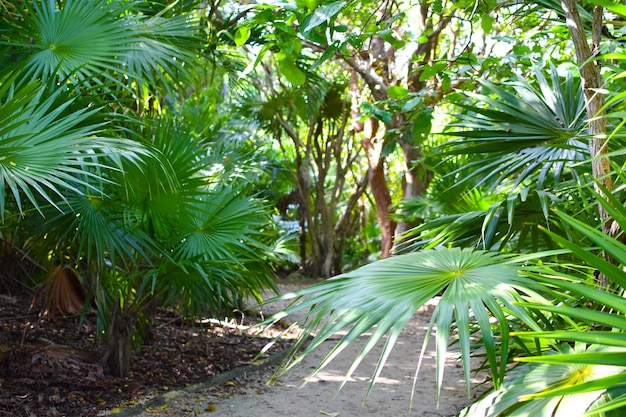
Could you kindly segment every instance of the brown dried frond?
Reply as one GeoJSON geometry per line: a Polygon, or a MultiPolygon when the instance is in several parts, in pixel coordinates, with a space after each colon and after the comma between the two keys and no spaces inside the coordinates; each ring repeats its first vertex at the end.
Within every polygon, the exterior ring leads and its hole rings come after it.
{"type": "Polygon", "coordinates": [[[45,303],[43,315],[53,316],[57,314],[63,315],[70,314],[78,314],[82,312],[86,301],[86,291],[74,270],[69,267],[59,265],[49,272],[45,282],[45,303]]]}

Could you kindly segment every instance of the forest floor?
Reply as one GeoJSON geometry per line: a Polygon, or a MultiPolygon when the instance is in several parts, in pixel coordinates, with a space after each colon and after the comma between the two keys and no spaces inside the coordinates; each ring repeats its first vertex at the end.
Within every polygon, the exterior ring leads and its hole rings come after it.
{"type": "MultiPolygon", "coordinates": [[[[412,385],[419,352],[435,301],[418,312],[404,331],[366,404],[362,404],[380,350],[370,354],[338,394],[337,390],[357,351],[356,345],[338,357],[315,378],[308,379],[310,372],[332,348],[327,342],[292,371],[272,385],[267,384],[287,348],[293,343],[297,330],[269,329],[259,335],[247,328],[255,322],[256,317],[185,323],[178,314],[162,310],[154,323],[157,337],[133,356],[130,376],[124,379],[105,376],[99,362],[102,353],[94,349],[95,316],[88,316],[81,322],[79,317],[43,318],[30,305],[32,300],[25,296],[0,296],[0,416],[49,417],[84,417],[101,416],[140,417],[162,416],[295,417],[343,417],[374,416],[379,417],[409,415],[412,385]],[[258,360],[253,360],[280,333],[286,334],[258,360]]],[[[415,389],[411,416],[452,416],[469,402],[460,366],[453,353],[449,356],[439,407],[435,401],[435,371],[433,346],[429,346],[415,389]]],[[[281,292],[287,292],[312,283],[296,280],[280,282],[281,292]]],[[[264,307],[266,316],[282,309],[285,304],[278,303],[264,307]]],[[[472,378],[472,385],[479,385],[485,378],[472,378]]]]}

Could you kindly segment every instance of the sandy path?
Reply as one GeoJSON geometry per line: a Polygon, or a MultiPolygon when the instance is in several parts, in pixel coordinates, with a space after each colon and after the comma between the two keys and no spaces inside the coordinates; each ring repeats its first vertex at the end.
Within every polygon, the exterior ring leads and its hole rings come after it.
{"type": "MultiPolygon", "coordinates": [[[[410,399],[414,373],[419,353],[434,303],[416,313],[410,324],[404,330],[366,404],[362,404],[380,349],[370,354],[345,386],[337,393],[338,388],[359,347],[352,346],[337,358],[324,370],[301,388],[312,370],[332,347],[328,342],[307,358],[295,369],[281,378],[276,385],[266,386],[273,371],[273,367],[262,367],[257,371],[240,376],[241,380],[247,382],[239,387],[238,382],[227,381],[220,383],[234,389],[235,394],[223,396],[223,386],[218,389],[206,388],[192,392],[176,393],[164,399],[162,408],[154,405],[144,412],[123,414],[144,417],[159,415],[167,416],[284,417],[359,417],[363,416],[392,417],[409,415],[410,399]]],[[[439,408],[435,403],[435,372],[434,341],[431,341],[416,387],[411,416],[451,416],[458,412],[468,401],[461,367],[452,354],[448,360],[439,408]]],[[[266,306],[266,314],[281,310],[282,305],[266,306]]],[[[292,284],[280,286],[283,292],[294,289],[292,284]]]]}

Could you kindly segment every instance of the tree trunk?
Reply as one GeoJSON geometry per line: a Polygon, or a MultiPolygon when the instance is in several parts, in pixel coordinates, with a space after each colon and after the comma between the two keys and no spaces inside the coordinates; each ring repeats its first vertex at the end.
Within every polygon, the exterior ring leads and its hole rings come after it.
{"type": "Polygon", "coordinates": [[[369,182],[369,174],[367,173],[360,178],[355,190],[347,201],[345,210],[335,225],[335,239],[336,245],[335,254],[335,258],[333,262],[333,273],[338,274],[342,272],[343,263],[342,256],[346,242],[351,235],[358,233],[361,228],[366,226],[367,222],[361,220],[361,207],[359,207],[359,213],[353,217],[352,213],[361,200],[369,182]]]}
{"type": "Polygon", "coordinates": [[[376,138],[376,134],[378,123],[375,119],[371,118],[365,122],[363,145],[365,149],[369,165],[368,175],[370,188],[374,199],[377,211],[377,218],[379,222],[381,230],[381,257],[384,258],[390,255],[393,244],[393,240],[396,224],[389,218],[389,210],[392,202],[389,188],[386,181],[384,167],[384,158],[381,157],[384,144],[382,140],[376,138]]]}
{"type": "Polygon", "coordinates": [[[319,114],[309,116],[306,139],[300,137],[298,132],[277,113],[276,117],[283,130],[292,141],[296,152],[296,193],[299,205],[300,239],[300,250],[303,273],[308,276],[327,277],[341,271],[342,253],[337,251],[344,246],[337,239],[345,239],[345,235],[338,236],[338,231],[342,233],[352,214],[352,209],[363,192],[363,186],[357,186],[354,192],[359,195],[351,195],[337,223],[335,219],[339,205],[342,200],[346,183],[352,168],[362,151],[354,135],[345,135],[346,127],[349,120],[348,105],[342,102],[339,95],[325,97],[326,103],[334,105],[334,112],[324,113],[324,106],[319,114]]]}
{"type": "Polygon", "coordinates": [[[118,307],[111,320],[108,337],[108,343],[103,358],[103,367],[109,374],[120,377],[125,377],[129,374],[130,368],[130,360],[132,352],[132,339],[135,320],[133,316],[127,313],[120,312],[118,307]]]}
{"type": "MultiPolygon", "coordinates": [[[[561,4],[564,11],[569,32],[575,48],[577,62],[580,67],[580,71],[586,103],[587,116],[589,120],[589,133],[591,138],[589,142],[589,150],[592,161],[592,173],[595,180],[609,192],[613,192],[613,182],[611,174],[610,161],[608,154],[608,144],[606,138],[606,121],[603,110],[605,99],[601,89],[604,83],[599,61],[593,59],[594,55],[598,54],[602,28],[602,20],[603,8],[595,5],[592,29],[592,49],[590,48],[578,10],[576,0],[562,0],[561,4]]],[[[609,220],[609,213],[600,202],[598,208],[603,232],[609,236],[613,234],[609,220]]],[[[609,282],[608,278],[600,274],[597,283],[605,288],[609,282]]],[[[603,191],[598,188],[598,192],[603,196],[603,191]]]]}
{"type": "Polygon", "coordinates": [[[376,137],[378,126],[378,121],[372,118],[363,123],[359,121],[359,114],[360,96],[358,82],[359,74],[372,90],[372,94],[377,91],[382,98],[386,97],[386,93],[374,88],[368,82],[367,71],[359,67],[355,59],[347,61],[352,68],[350,84],[351,106],[352,119],[353,123],[352,130],[356,132],[363,132],[363,138],[361,142],[366,152],[368,163],[368,180],[376,208],[376,213],[381,231],[381,258],[388,257],[391,252],[396,225],[389,217],[389,211],[391,203],[391,194],[386,180],[384,168],[384,158],[382,157],[383,141],[376,137]]]}
{"type": "MultiPolygon", "coordinates": [[[[412,144],[402,142],[400,144],[404,155],[405,169],[403,185],[403,200],[406,201],[416,197],[425,195],[427,189],[433,176],[433,172],[424,167],[420,162],[422,156],[422,152],[421,148],[412,144]]],[[[394,247],[402,241],[403,234],[419,224],[414,221],[410,222],[404,220],[399,222],[395,230],[394,247]]]]}

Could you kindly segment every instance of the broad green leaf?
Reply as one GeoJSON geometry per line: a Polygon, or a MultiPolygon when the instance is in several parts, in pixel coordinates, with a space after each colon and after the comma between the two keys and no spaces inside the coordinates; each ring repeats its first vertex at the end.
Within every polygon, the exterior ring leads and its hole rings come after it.
{"type": "Polygon", "coordinates": [[[329,45],[324,52],[315,62],[311,67],[311,71],[314,71],[318,69],[320,65],[321,65],[335,55],[335,54],[338,50],[340,43],[341,42],[337,41],[329,45]]]}
{"type": "Polygon", "coordinates": [[[418,96],[417,96],[407,100],[407,102],[403,104],[402,109],[403,111],[407,112],[411,111],[421,104],[422,100],[422,97],[418,96]]]}
{"type": "Polygon", "coordinates": [[[488,35],[491,31],[493,27],[494,18],[489,15],[486,14],[481,17],[481,27],[484,33],[488,35]]]}
{"type": "Polygon", "coordinates": [[[345,0],[339,0],[322,5],[317,8],[308,16],[304,20],[301,27],[301,32],[305,35],[318,26],[329,21],[329,20],[333,18],[342,10],[345,5],[345,0]]]}
{"type": "Polygon", "coordinates": [[[381,121],[386,124],[390,124],[392,121],[392,114],[388,111],[382,109],[373,104],[365,102],[361,104],[362,109],[365,114],[370,115],[381,121]]]}
{"type": "Polygon", "coordinates": [[[239,47],[243,45],[247,42],[250,37],[251,33],[250,28],[247,26],[239,26],[236,31],[234,37],[235,45],[239,47]]]}
{"type": "Polygon", "coordinates": [[[401,86],[392,86],[387,89],[387,93],[390,98],[402,98],[407,96],[409,91],[405,88],[401,86]]]}
{"type": "Polygon", "coordinates": [[[626,16],[626,6],[622,4],[611,2],[613,1],[605,0],[590,0],[591,2],[592,3],[603,7],[613,12],[622,16],[626,16]]]}
{"type": "Polygon", "coordinates": [[[411,126],[411,133],[416,136],[419,135],[425,135],[430,134],[432,127],[432,122],[433,116],[431,111],[424,110],[424,111],[419,112],[417,117],[415,121],[411,126]]]}
{"type": "Polygon", "coordinates": [[[297,33],[293,27],[284,22],[280,21],[272,22],[275,29],[285,33],[290,36],[296,37],[297,33]]]}
{"type": "Polygon", "coordinates": [[[399,49],[403,48],[406,44],[406,42],[396,37],[397,36],[393,29],[386,29],[379,32],[378,31],[378,35],[394,47],[394,48],[399,49]]]}
{"type": "Polygon", "coordinates": [[[292,85],[296,86],[303,85],[306,80],[306,75],[301,69],[297,67],[294,60],[289,58],[286,58],[278,61],[278,66],[281,73],[292,85]]]}

